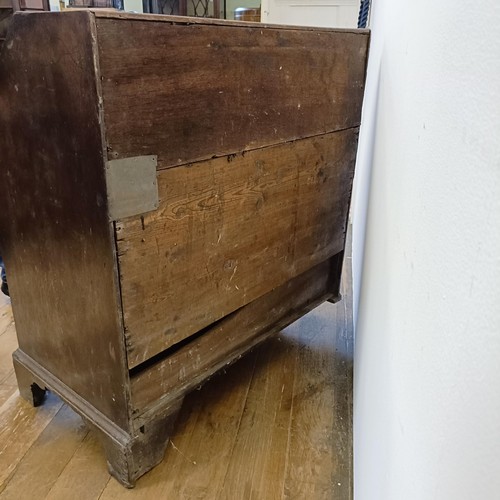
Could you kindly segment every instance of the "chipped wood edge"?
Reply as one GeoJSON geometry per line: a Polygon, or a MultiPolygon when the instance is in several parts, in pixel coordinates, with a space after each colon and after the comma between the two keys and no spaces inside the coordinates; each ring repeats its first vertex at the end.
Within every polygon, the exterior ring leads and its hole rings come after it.
{"type": "MultiPolygon", "coordinates": [[[[102,165],[104,182],[107,182],[105,169],[107,160],[106,133],[106,129],[104,115],[103,91],[100,77],[101,73],[98,45],[98,38],[95,13],[90,11],[90,25],[91,39],[96,90],[98,101],[98,111],[99,115],[98,119],[100,128],[101,143],[102,165]]],[[[116,319],[118,328],[121,333],[122,339],[125,331],[124,322],[124,312],[122,296],[120,273],[118,254],[116,236],[116,226],[114,221],[108,223],[109,238],[112,243],[111,248],[113,263],[113,279],[115,292],[116,308],[116,319]]],[[[130,426],[130,403],[131,397],[128,370],[128,354],[125,342],[120,342],[120,361],[123,367],[124,380],[123,389],[128,409],[127,421],[130,426]]],[[[109,192],[106,185],[106,193],[109,192]]],[[[109,212],[108,205],[106,208],[109,212]]]]}
{"type": "Polygon", "coordinates": [[[138,21],[149,21],[164,22],[177,25],[198,25],[230,27],[240,27],[258,29],[271,29],[291,31],[309,31],[331,33],[331,32],[348,33],[359,35],[369,35],[370,29],[344,28],[337,28],[317,27],[294,25],[277,24],[257,22],[240,21],[225,19],[202,18],[185,16],[173,16],[161,14],[139,13],[125,13],[121,11],[116,11],[96,9],[90,9],[98,18],[119,19],[124,19],[138,21]]]}

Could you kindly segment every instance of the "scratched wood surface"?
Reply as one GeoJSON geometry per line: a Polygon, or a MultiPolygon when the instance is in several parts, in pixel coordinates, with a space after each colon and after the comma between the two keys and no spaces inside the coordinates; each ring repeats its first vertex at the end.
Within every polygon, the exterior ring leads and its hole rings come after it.
{"type": "Polygon", "coordinates": [[[156,402],[161,397],[167,394],[172,401],[188,388],[194,388],[205,378],[253,345],[257,344],[269,334],[275,333],[318,305],[331,295],[333,277],[330,261],[325,261],[308,271],[278,287],[269,293],[232,313],[206,330],[203,335],[164,359],[160,360],[131,378],[131,401],[134,412],[137,416],[156,402]]]}
{"type": "Polygon", "coordinates": [[[360,121],[369,35],[367,31],[290,29],[276,26],[265,28],[257,24],[225,24],[169,18],[136,16],[132,14],[113,15],[96,13],[96,19],[108,159],[151,154],[158,155],[158,168],[162,168],[301,138],[358,126],[360,121]]]}
{"type": "MultiPolygon", "coordinates": [[[[105,433],[112,467],[123,484],[133,485],[137,472],[153,466],[157,441],[145,438],[169,400],[158,391],[137,410],[145,411],[132,422],[129,371],[137,382],[168,355],[185,354],[183,339],[197,340],[256,307],[257,324],[249,320],[242,326],[261,329],[264,336],[288,323],[275,311],[289,306],[287,321],[327,298],[335,257],[343,250],[363,90],[368,36],[366,32],[239,26],[75,11],[67,14],[16,15],[10,37],[1,53],[0,98],[0,144],[7,168],[0,200],[0,244],[9,272],[20,349],[15,360],[22,393],[29,398],[33,380],[54,389],[105,433]],[[108,218],[104,160],[146,154],[157,154],[160,208],[154,213],[111,222],[108,218]],[[305,281],[303,288],[289,300],[284,286],[323,265],[325,270],[305,281]],[[267,296],[285,290],[282,304],[264,307],[267,296]],[[120,431],[140,421],[144,423],[133,437],[120,431]],[[128,444],[141,452],[137,463],[131,459],[128,444]]],[[[199,490],[178,482],[173,497],[261,498],[269,478],[281,470],[282,477],[267,494],[300,498],[312,473],[317,495],[333,491],[334,464],[325,459],[324,449],[333,445],[331,404],[335,404],[331,359],[305,356],[300,341],[292,339],[281,358],[279,340],[267,344],[278,361],[268,380],[254,371],[265,350],[255,349],[253,368],[246,374],[236,406],[243,401],[243,409],[228,418],[239,423],[222,455],[228,459],[215,490],[203,484],[214,476],[213,461],[191,460],[206,477],[199,476],[199,490]],[[276,430],[260,429],[267,442],[286,443],[285,455],[276,460],[274,446],[250,446],[248,435],[261,407],[271,412],[281,390],[284,404],[274,408],[276,430]],[[325,373],[320,387],[331,386],[325,397],[309,394],[317,362],[325,373]],[[290,387],[271,385],[288,378],[288,362],[309,376],[290,387]],[[293,468],[293,462],[306,456],[311,469],[293,468]],[[253,387],[269,392],[273,397],[263,400],[253,387]],[[290,426],[279,432],[288,415],[290,426]],[[312,405],[300,405],[305,397],[312,405]]],[[[36,478],[23,479],[52,436],[54,421],[68,422],[65,406],[53,395],[40,411],[25,409],[12,389],[12,372],[0,372],[3,427],[0,437],[2,490],[16,497],[16,484],[36,484],[36,478]]],[[[95,436],[75,432],[43,481],[47,498],[113,496],[113,484],[98,463],[95,436]]],[[[206,405],[227,379],[221,376],[206,386],[206,405]]],[[[171,442],[171,461],[187,456],[183,448],[171,442]]],[[[207,356],[213,370],[234,359],[207,356]]],[[[15,328],[6,318],[5,346],[15,328]]],[[[147,383],[134,394],[148,396],[147,383]]],[[[185,425],[192,413],[186,413],[179,426],[185,425]]],[[[247,329],[241,335],[251,339],[254,332],[247,329]]],[[[204,373],[193,373],[191,384],[204,373]]],[[[315,341],[300,335],[316,349],[315,341]]]]}
{"type": "Polygon", "coordinates": [[[133,367],[237,309],[245,305],[343,250],[349,200],[353,174],[358,129],[343,131],[161,171],[158,176],[160,207],[153,212],[119,221],[116,226],[124,321],[126,331],[129,367],[133,367]]]}
{"type": "Polygon", "coordinates": [[[344,300],[334,305],[325,303],[255,350],[186,398],[163,462],[139,480],[134,490],[126,490],[106,473],[104,457],[93,434],[88,432],[77,415],[54,396],[50,396],[46,406],[34,410],[18,396],[8,358],[15,345],[15,333],[9,301],[0,293],[0,356],[2,375],[0,386],[0,450],[0,499],[68,499],[91,500],[171,498],[186,499],[273,499],[352,500],[352,325],[349,270],[350,258],[347,262],[342,288],[344,300]]]}
{"type": "Polygon", "coordinates": [[[24,13],[13,16],[11,26],[12,40],[5,43],[0,56],[0,147],[2,159],[2,195],[0,199],[0,244],[4,261],[10,270],[9,289],[14,299],[19,296],[15,310],[20,348],[99,410],[124,428],[128,424],[126,393],[123,382],[126,365],[119,311],[118,289],[115,285],[114,237],[107,216],[103,157],[92,45],[92,15],[79,10],[68,15],[49,13],[24,13]]]}

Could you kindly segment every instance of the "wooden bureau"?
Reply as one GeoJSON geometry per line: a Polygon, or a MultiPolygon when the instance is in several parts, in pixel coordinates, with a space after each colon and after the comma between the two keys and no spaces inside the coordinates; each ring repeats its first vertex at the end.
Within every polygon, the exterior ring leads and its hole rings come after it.
{"type": "Polygon", "coordinates": [[[111,473],[127,487],[162,459],[170,432],[184,395],[221,368],[325,300],[337,300],[361,111],[369,36],[367,31],[301,28],[161,16],[91,11],[16,14],[2,51],[0,65],[0,104],[2,167],[0,246],[6,264],[19,344],[13,358],[21,395],[39,405],[47,388],[56,392],[96,430],[104,446],[111,473]]]}

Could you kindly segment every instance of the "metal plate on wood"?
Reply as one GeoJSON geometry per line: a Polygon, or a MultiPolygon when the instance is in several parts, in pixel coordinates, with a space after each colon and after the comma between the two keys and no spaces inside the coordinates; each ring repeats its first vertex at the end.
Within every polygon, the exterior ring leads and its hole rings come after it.
{"type": "Polygon", "coordinates": [[[159,206],[158,191],[156,176],[157,160],[157,155],[148,155],[106,161],[106,177],[109,220],[114,221],[127,217],[137,215],[154,210],[159,206]]]}

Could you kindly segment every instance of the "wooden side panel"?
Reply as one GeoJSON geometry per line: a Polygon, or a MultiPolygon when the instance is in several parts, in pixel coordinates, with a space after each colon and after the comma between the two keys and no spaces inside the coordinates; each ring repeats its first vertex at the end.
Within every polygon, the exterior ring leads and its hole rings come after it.
{"type": "Polygon", "coordinates": [[[354,168],[357,128],[162,171],[158,176],[160,206],[157,211],[119,221],[116,226],[129,366],[133,367],[314,266],[343,250],[348,206],[354,168]]]}
{"type": "Polygon", "coordinates": [[[0,69],[0,146],[2,157],[2,194],[0,198],[0,246],[6,266],[20,349],[120,426],[127,426],[126,366],[119,311],[112,229],[107,220],[107,214],[102,143],[92,41],[93,16],[85,11],[64,14],[46,13],[15,14],[8,40],[3,45],[0,69]]]}
{"type": "Polygon", "coordinates": [[[109,159],[153,154],[158,156],[158,169],[314,135],[322,134],[359,125],[364,84],[368,37],[367,32],[287,29],[276,27],[190,24],[174,24],[151,16],[146,20],[139,17],[128,19],[96,18],[102,80],[107,146],[109,159]]]}
{"type": "Polygon", "coordinates": [[[167,403],[198,384],[272,333],[276,332],[321,303],[329,297],[332,279],[330,261],[325,261],[230,315],[204,333],[201,337],[165,359],[158,362],[131,379],[132,402],[133,410],[138,416],[163,397],[163,404],[167,403]]]}

